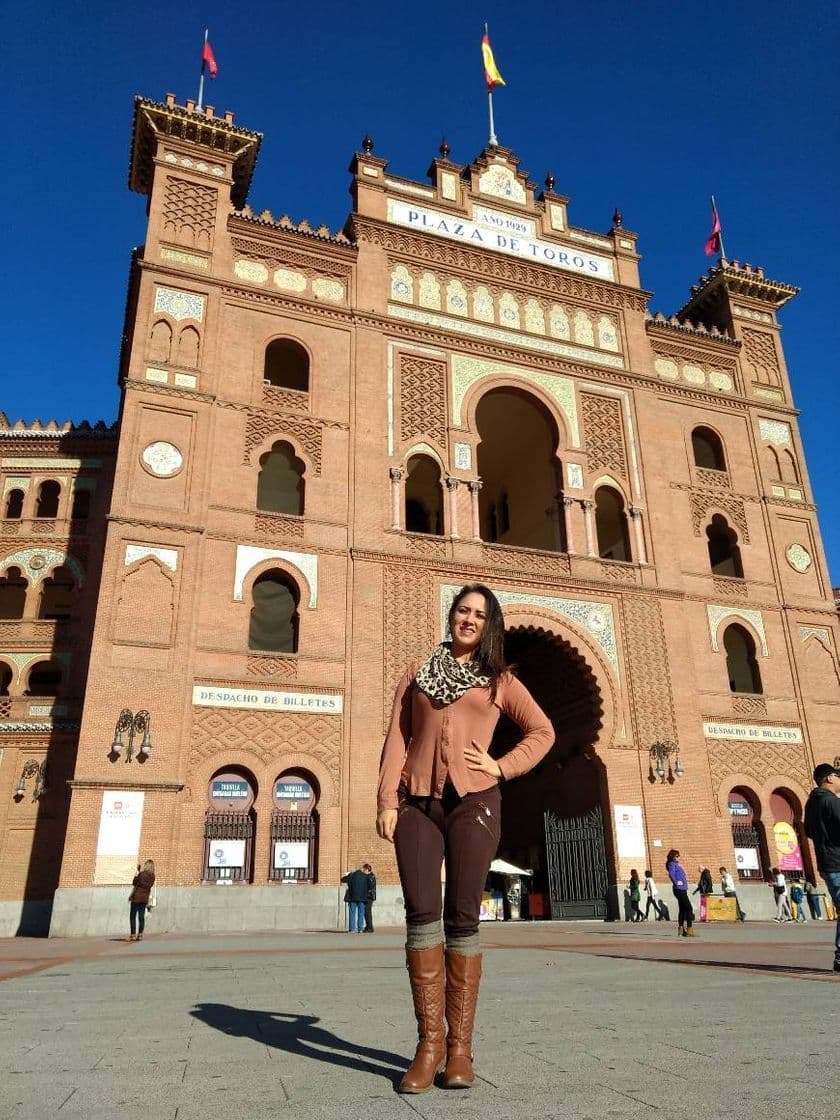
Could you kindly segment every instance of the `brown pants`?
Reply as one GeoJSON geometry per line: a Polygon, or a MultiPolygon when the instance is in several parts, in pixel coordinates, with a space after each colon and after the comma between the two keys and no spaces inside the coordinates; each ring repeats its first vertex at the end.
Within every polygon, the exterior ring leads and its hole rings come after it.
{"type": "Polygon", "coordinates": [[[410,797],[401,805],[395,835],[395,847],[408,924],[424,925],[441,921],[440,865],[445,861],[446,879],[443,913],[444,930],[451,937],[466,937],[478,932],[480,904],[490,863],[495,855],[499,842],[501,796],[498,787],[459,798],[452,785],[446,784],[442,800],[431,797],[410,797]]]}

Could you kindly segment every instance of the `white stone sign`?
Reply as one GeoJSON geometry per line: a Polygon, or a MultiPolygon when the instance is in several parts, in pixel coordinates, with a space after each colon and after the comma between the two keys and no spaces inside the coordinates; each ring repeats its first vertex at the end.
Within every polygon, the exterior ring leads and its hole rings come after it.
{"type": "Polygon", "coordinates": [[[577,248],[565,247],[497,227],[492,227],[394,199],[388,199],[388,220],[400,226],[538,263],[608,281],[614,280],[613,261],[577,248]]]}
{"type": "Polygon", "coordinates": [[[704,721],[703,726],[704,736],[708,739],[718,739],[801,744],[804,739],[800,728],[790,727],[733,723],[724,723],[704,721]]]}
{"type": "Polygon", "coordinates": [[[274,689],[226,687],[196,684],[193,688],[192,702],[194,706],[234,709],[250,709],[276,711],[297,711],[339,716],[343,709],[343,696],[323,693],[306,693],[274,689]]]}
{"type": "Polygon", "coordinates": [[[616,804],[614,808],[615,834],[618,857],[636,857],[645,858],[646,852],[643,819],[641,806],[616,804]]]}

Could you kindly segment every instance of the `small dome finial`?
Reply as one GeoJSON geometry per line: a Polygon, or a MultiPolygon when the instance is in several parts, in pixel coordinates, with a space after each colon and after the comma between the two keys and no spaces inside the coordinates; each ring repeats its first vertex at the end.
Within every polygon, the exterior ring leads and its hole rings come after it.
{"type": "Polygon", "coordinates": [[[447,161],[451,150],[450,146],[445,137],[443,137],[439,147],[440,157],[447,161]]]}
{"type": "Polygon", "coordinates": [[[548,191],[553,191],[555,184],[555,177],[552,171],[549,170],[546,175],[545,181],[545,185],[548,191]]]}
{"type": "Polygon", "coordinates": [[[618,228],[622,227],[623,223],[623,215],[621,211],[616,207],[613,214],[613,224],[614,228],[618,228]]]}
{"type": "Polygon", "coordinates": [[[369,133],[364,136],[362,143],[362,149],[365,154],[369,155],[372,153],[374,146],[374,142],[369,133]]]}

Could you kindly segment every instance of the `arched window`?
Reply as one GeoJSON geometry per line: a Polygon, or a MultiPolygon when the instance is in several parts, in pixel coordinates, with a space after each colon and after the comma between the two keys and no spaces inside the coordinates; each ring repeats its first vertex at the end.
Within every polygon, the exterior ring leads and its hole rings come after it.
{"type": "Polygon", "coordinates": [[[792,453],[788,449],[783,449],[781,453],[781,477],[784,482],[796,484],[799,482],[799,475],[795,459],[792,453]]]}
{"type": "Polygon", "coordinates": [[[725,518],[719,514],[715,514],[706,529],[710,565],[713,573],[718,575],[743,578],[743,569],[737,535],[734,530],[730,528],[725,518]]]}
{"type": "Polygon", "coordinates": [[[772,862],[769,855],[766,833],[761,818],[761,801],[752,789],[741,787],[735,787],[728,793],[728,803],[736,868],[739,879],[761,881],[765,879],[772,862]]]}
{"type": "Polygon", "coordinates": [[[10,567],[4,576],[0,577],[0,618],[7,619],[23,619],[26,598],[27,582],[19,567],[10,567]]]}
{"type": "Polygon", "coordinates": [[[0,662],[0,696],[6,697],[9,696],[9,689],[13,676],[13,672],[10,666],[4,662],[0,662]]]}
{"type": "Polygon", "coordinates": [[[56,663],[51,661],[43,661],[35,664],[29,672],[26,695],[33,696],[54,696],[58,695],[62,677],[61,667],[56,663]]]}
{"type": "Polygon", "coordinates": [[[54,571],[53,575],[43,581],[40,599],[38,615],[39,619],[60,621],[70,619],[74,596],[74,579],[69,569],[65,567],[59,567],[54,571]]]}
{"type": "Polygon", "coordinates": [[[563,523],[555,496],[561,488],[561,471],[557,454],[561,438],[556,420],[546,406],[532,394],[508,388],[491,389],[482,396],[475,409],[475,421],[480,437],[477,453],[478,474],[484,482],[479,497],[480,523],[488,541],[499,540],[507,545],[555,552],[564,550],[563,523]]]}
{"type": "Polygon", "coordinates": [[[254,583],[252,593],[253,605],[250,616],[248,645],[250,650],[289,653],[297,653],[299,620],[298,609],[300,595],[298,587],[286,573],[278,570],[272,570],[260,576],[254,583]]]}
{"type": "Polygon", "coordinates": [[[749,632],[738,624],[732,624],[726,628],[723,637],[730,691],[740,693],[761,694],[763,690],[756,656],[755,643],[749,632]]]}
{"type": "Polygon", "coordinates": [[[84,489],[78,489],[74,491],[71,513],[71,520],[87,520],[90,514],[91,496],[91,491],[84,489]]]}
{"type": "Polygon", "coordinates": [[[57,517],[60,492],[60,487],[58,482],[49,479],[40,485],[36,502],[36,517],[51,519],[57,517]]]}
{"type": "Polygon", "coordinates": [[[4,515],[6,519],[20,519],[22,515],[24,496],[24,490],[16,488],[9,491],[6,502],[5,514],[4,515]]]}
{"type": "Polygon", "coordinates": [[[254,803],[259,789],[253,774],[243,768],[234,766],[217,771],[210,780],[208,791],[208,805],[205,815],[205,836],[203,880],[211,882],[253,882],[253,850],[256,818],[254,803]]]}
{"type": "Polygon", "coordinates": [[[274,784],[271,830],[271,857],[269,869],[269,880],[283,882],[313,882],[317,881],[318,855],[318,811],[319,789],[315,778],[306,771],[286,771],[278,777],[274,784]]]}
{"type": "Polygon", "coordinates": [[[257,489],[257,509],[261,511],[297,515],[303,515],[305,503],[305,483],[304,479],[305,465],[302,460],[296,457],[292,446],[285,442],[277,442],[272,447],[271,451],[260,458],[260,470],[257,489]]]}
{"type": "Polygon", "coordinates": [[[270,342],[265,351],[264,382],[273,386],[307,392],[309,388],[309,357],[305,349],[298,343],[290,339],[278,339],[270,342]]]}
{"type": "Polygon", "coordinates": [[[723,446],[719,437],[712,429],[705,427],[698,427],[692,431],[692,444],[695,466],[720,471],[726,471],[726,464],[723,446]]]}
{"type": "Polygon", "coordinates": [[[595,492],[595,523],[599,557],[619,561],[631,561],[631,555],[627,523],[622,495],[611,487],[603,486],[595,492]]]}
{"type": "Polygon", "coordinates": [[[424,455],[415,455],[408,460],[405,488],[405,527],[407,531],[435,535],[441,535],[443,531],[442,498],[440,471],[438,465],[431,457],[424,455]]]}

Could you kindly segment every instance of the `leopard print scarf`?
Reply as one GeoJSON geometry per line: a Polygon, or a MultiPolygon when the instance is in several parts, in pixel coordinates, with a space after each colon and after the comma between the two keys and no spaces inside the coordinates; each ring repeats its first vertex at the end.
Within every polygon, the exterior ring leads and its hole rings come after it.
{"type": "Polygon", "coordinates": [[[415,675],[415,683],[430,699],[443,706],[449,705],[461,697],[465,692],[474,687],[489,687],[491,677],[481,674],[475,662],[459,662],[452,656],[450,643],[444,642],[437,647],[415,675]]]}

